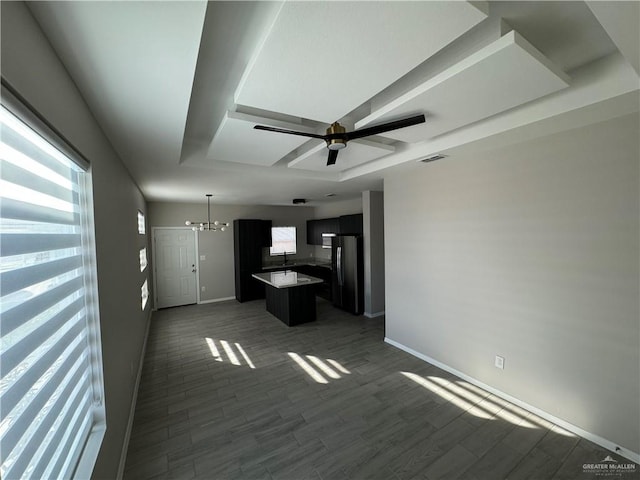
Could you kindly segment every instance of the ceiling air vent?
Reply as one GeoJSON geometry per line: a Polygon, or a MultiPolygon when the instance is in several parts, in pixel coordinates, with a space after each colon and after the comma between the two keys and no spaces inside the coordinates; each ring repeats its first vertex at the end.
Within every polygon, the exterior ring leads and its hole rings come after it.
{"type": "Polygon", "coordinates": [[[420,162],[427,163],[439,160],[444,158],[447,156],[440,154],[437,154],[430,156],[421,160],[420,161],[420,162]]]}

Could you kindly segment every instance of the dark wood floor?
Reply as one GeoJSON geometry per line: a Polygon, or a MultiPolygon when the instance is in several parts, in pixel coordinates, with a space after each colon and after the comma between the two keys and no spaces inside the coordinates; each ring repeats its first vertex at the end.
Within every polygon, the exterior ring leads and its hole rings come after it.
{"type": "Polygon", "coordinates": [[[384,320],[351,316],[318,299],[318,321],[289,328],[266,312],[264,300],[240,304],[235,301],[162,310],[154,312],[125,470],[125,479],[324,479],[446,479],[489,480],[602,478],[583,471],[583,463],[598,463],[611,453],[383,342],[384,320]]]}

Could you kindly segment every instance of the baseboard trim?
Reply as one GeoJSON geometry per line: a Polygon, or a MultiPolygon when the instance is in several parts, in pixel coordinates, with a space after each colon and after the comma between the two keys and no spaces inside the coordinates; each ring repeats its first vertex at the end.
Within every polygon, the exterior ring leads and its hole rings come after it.
{"type": "Polygon", "coordinates": [[[385,315],[385,311],[382,311],[373,313],[366,312],[365,311],[364,316],[368,318],[375,318],[380,317],[385,315]]]}
{"type": "Polygon", "coordinates": [[[126,458],[132,430],[139,388],[147,345],[148,337],[150,329],[152,312],[150,311],[147,319],[147,323],[141,355],[139,361],[139,365],[134,388],[131,404],[128,422],[120,458],[117,476],[117,480],[122,480],[126,463],[126,458]]]}
{"type": "Polygon", "coordinates": [[[545,411],[531,405],[463,373],[430,357],[408,347],[385,336],[384,341],[389,344],[462,379],[528,411],[575,434],[592,442],[616,454],[626,458],[636,463],[640,463],[640,454],[619,446],[615,443],[596,434],[584,430],[545,411]]]}
{"type": "Polygon", "coordinates": [[[235,299],[235,296],[231,296],[233,297],[226,297],[208,300],[202,301],[201,301],[197,304],[203,304],[216,303],[235,299]]]}

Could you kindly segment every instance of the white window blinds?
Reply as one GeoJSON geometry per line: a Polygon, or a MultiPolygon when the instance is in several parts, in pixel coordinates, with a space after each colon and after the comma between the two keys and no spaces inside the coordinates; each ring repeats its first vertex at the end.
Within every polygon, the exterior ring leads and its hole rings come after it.
{"type": "Polygon", "coordinates": [[[95,288],[89,230],[83,169],[3,106],[1,111],[0,176],[0,477],[4,479],[29,478],[72,478],[79,475],[78,467],[90,438],[103,428],[102,372],[95,288]]]}

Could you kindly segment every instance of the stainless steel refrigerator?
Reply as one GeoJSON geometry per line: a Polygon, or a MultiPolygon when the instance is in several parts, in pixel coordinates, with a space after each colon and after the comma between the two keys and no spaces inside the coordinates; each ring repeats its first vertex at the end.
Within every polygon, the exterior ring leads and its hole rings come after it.
{"type": "Polygon", "coordinates": [[[332,301],[335,306],[357,315],[362,314],[364,307],[364,281],[363,256],[362,237],[349,235],[336,235],[332,240],[332,301]]]}

